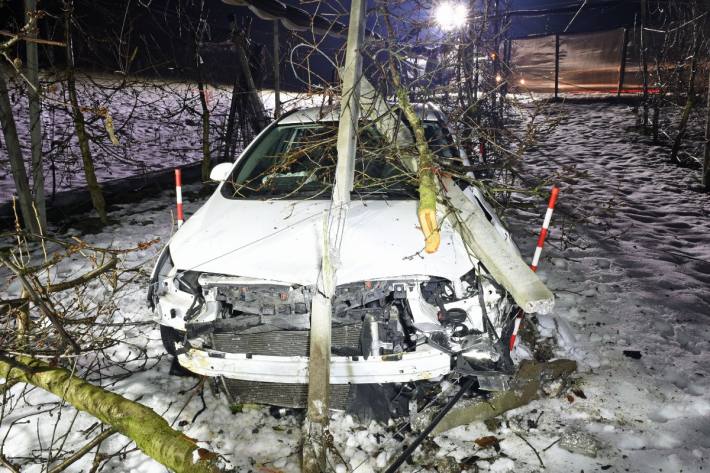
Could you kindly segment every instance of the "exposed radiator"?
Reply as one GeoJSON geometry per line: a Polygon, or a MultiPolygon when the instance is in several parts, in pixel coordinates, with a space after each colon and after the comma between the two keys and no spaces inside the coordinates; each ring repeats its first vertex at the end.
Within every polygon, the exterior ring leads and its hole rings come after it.
{"type": "MultiPolygon", "coordinates": [[[[307,404],[308,384],[293,384],[258,382],[229,379],[225,377],[225,383],[236,403],[244,403],[263,404],[294,408],[305,408],[307,404]]],[[[330,408],[340,410],[346,410],[350,389],[350,385],[330,385],[330,408]]]]}
{"type": "MultiPolygon", "coordinates": [[[[285,356],[309,356],[309,331],[279,330],[259,333],[222,333],[214,332],[213,337],[213,346],[215,350],[231,353],[250,353],[256,355],[285,356]]],[[[336,326],[332,328],[331,337],[332,352],[337,353],[345,349],[353,350],[353,354],[359,353],[359,343],[362,324],[358,324],[336,326]]]]}

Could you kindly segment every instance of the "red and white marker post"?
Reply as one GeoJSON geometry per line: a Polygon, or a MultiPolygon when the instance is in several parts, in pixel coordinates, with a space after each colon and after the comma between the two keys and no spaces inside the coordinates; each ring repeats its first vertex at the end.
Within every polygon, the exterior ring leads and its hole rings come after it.
{"type": "MultiPolygon", "coordinates": [[[[548,230],[559,193],[559,187],[553,186],[547,208],[541,231],[538,240],[536,249],[533,258],[531,266],[532,271],[536,272],[543,247],[548,234],[548,230]]],[[[510,341],[509,347],[511,351],[514,349],[517,335],[522,321],[524,317],[523,309],[519,310],[514,323],[513,332],[510,341]]]]}
{"type": "Polygon", "coordinates": [[[181,169],[177,168],[179,169],[175,169],[176,194],[177,208],[177,223],[179,229],[184,222],[184,218],[182,196],[182,188],[181,169]]]}

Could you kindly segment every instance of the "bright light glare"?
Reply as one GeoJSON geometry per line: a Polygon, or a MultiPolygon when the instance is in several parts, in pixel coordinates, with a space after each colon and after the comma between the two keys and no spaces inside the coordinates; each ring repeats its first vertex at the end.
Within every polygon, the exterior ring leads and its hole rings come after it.
{"type": "Polygon", "coordinates": [[[449,31],[463,27],[466,23],[468,14],[468,10],[466,6],[460,3],[442,2],[434,9],[434,17],[436,22],[442,30],[449,31]]]}

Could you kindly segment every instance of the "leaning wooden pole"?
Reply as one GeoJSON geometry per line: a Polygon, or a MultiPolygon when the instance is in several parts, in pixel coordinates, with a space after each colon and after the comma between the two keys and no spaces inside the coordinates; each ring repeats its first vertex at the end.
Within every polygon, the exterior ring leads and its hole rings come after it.
{"type": "Polygon", "coordinates": [[[310,330],[309,379],[307,414],[304,426],[303,469],[305,473],[326,472],[326,443],[330,435],[328,429],[329,409],[331,331],[332,298],[336,285],[336,271],[331,258],[338,258],[338,250],[353,186],[354,161],[357,142],[357,126],[360,114],[360,81],[362,73],[362,59],[360,51],[363,44],[366,6],[364,0],[353,0],[351,6],[345,63],[342,73],[342,92],[337,144],[338,156],[331,208],[324,218],[323,227],[323,246],[321,266],[321,278],[318,282],[318,290],[312,301],[310,330]]]}
{"type": "Polygon", "coordinates": [[[172,429],[166,420],[157,414],[150,408],[94,385],[74,375],[69,371],[26,356],[10,358],[0,355],[0,377],[9,382],[21,382],[31,384],[52,393],[61,398],[78,410],[88,413],[135,442],[136,446],[145,454],[177,473],[216,473],[221,471],[217,464],[218,455],[197,446],[196,442],[178,431],[172,429]]]}

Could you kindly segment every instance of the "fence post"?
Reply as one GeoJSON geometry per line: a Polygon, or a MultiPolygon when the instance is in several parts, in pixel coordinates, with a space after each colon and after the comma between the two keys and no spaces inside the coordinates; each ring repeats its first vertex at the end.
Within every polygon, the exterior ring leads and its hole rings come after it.
{"type": "Polygon", "coordinates": [[[176,200],[177,222],[178,228],[180,228],[184,222],[184,218],[182,196],[182,188],[181,169],[177,168],[175,171],[176,200]]]}

